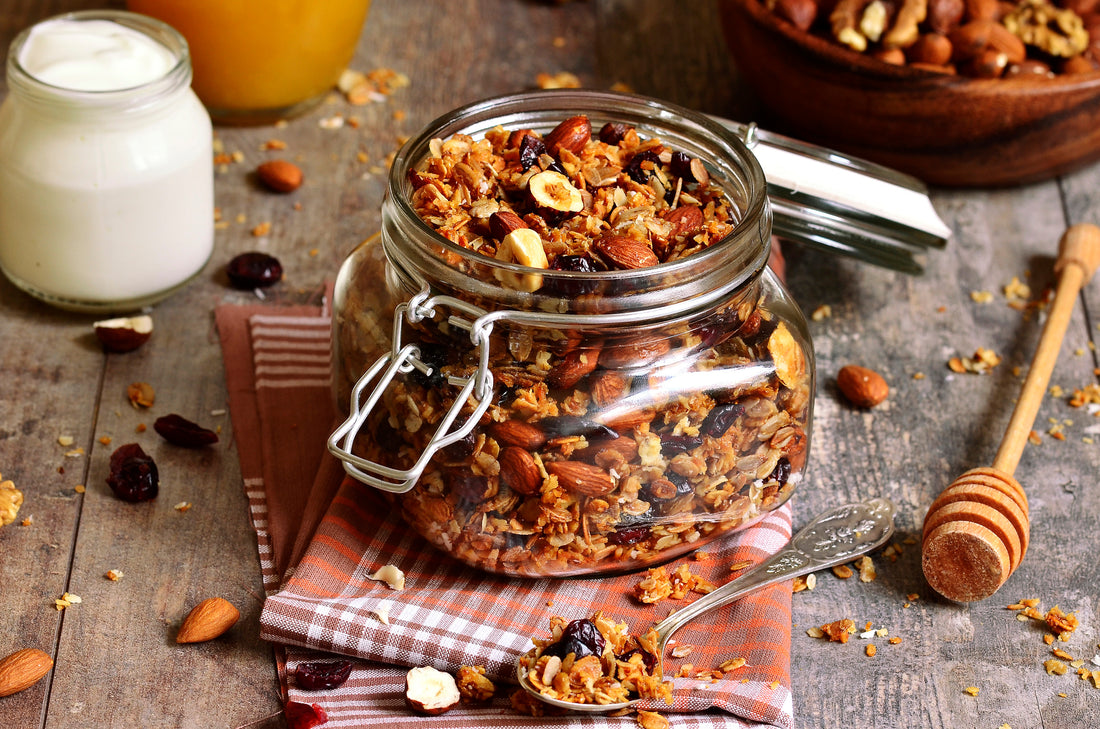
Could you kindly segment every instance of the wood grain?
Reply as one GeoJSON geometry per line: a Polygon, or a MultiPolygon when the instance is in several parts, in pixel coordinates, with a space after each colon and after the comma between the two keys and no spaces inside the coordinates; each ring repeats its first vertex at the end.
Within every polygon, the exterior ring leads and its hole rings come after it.
{"type": "MultiPolygon", "coordinates": [[[[626,82],[636,91],[743,121],[755,120],[760,106],[725,51],[716,0],[465,1],[424,4],[375,0],[353,64],[362,70],[386,66],[409,75],[411,86],[381,103],[351,108],[338,99],[281,128],[219,128],[221,144],[245,158],[217,173],[216,196],[226,226],[217,233],[215,255],[196,282],[152,311],[158,329],[146,347],[128,355],[106,357],[90,339],[90,319],[53,311],[0,282],[0,472],[23,488],[34,526],[0,528],[0,653],[37,646],[55,656],[55,672],[30,690],[0,700],[0,727],[236,727],[260,720],[279,711],[272,648],[256,639],[261,579],[231,428],[225,415],[225,383],[211,313],[219,302],[255,302],[255,294],[228,289],[222,269],[235,253],[260,248],[281,257],[288,277],[266,294],[268,302],[314,302],[349,250],[377,229],[387,160],[400,141],[449,108],[487,96],[532,87],[539,72],[571,71],[596,89],[626,82]],[[114,499],[104,483],[109,452],[131,439],[149,447],[163,474],[163,491],[154,504],[126,504],[114,499]],[[177,624],[197,601],[212,595],[227,597],[242,611],[241,621],[224,636],[205,645],[176,646],[177,624]],[[176,450],[134,427],[170,411],[222,429],[218,446],[198,452],[176,450]],[[274,157],[290,158],[306,171],[303,188],[285,197],[265,193],[251,178],[256,163],[274,157]],[[150,412],[132,410],[123,391],[135,379],[154,384],[158,400],[150,412]],[[66,460],[56,437],[71,433],[88,456],[66,460]],[[59,614],[52,601],[67,589],[85,600],[59,614]],[[318,121],[339,111],[358,124],[323,130],[318,121]],[[259,222],[272,222],[271,234],[258,238],[249,232],[259,222]],[[288,143],[281,153],[261,150],[273,137],[288,143]],[[102,577],[109,568],[126,573],[117,583],[102,577]]],[[[808,478],[794,498],[796,526],[837,500],[886,495],[898,504],[900,558],[876,557],[879,579],[867,584],[820,574],[816,589],[795,594],[792,667],[796,722],[800,729],[895,727],[1092,727],[1098,693],[1073,676],[1048,677],[1040,666],[1049,653],[1036,626],[1017,622],[1002,603],[1029,595],[1078,614],[1083,623],[1066,649],[1087,660],[1100,640],[1100,567],[1089,551],[1100,531],[1100,446],[1083,443],[1100,421],[1049,396],[1040,409],[1042,444],[1026,448],[1015,475],[1029,487],[1031,547],[998,599],[965,607],[937,599],[923,582],[919,561],[920,521],[935,495],[970,464],[990,462],[1012,410],[1012,395],[1040,333],[1040,312],[1008,308],[1000,289],[1015,276],[1029,283],[1036,298],[1050,282],[1056,240],[1068,224],[1100,219],[1100,168],[1093,166],[1053,181],[1018,189],[934,192],[934,203],[955,234],[946,251],[928,254],[926,275],[913,278],[787,245],[789,286],[807,314],[828,303],[833,316],[810,323],[817,353],[818,393],[808,478]],[[849,408],[834,390],[835,371],[851,361],[874,368],[891,382],[891,398],[868,413],[849,408]],[[878,654],[868,659],[858,638],[843,645],[811,639],[805,629],[844,617],[887,628],[902,644],[876,639],[878,654]],[[970,356],[978,345],[994,349],[1005,361],[987,375],[954,375],[945,367],[948,356],[970,356]],[[1065,442],[1046,435],[1050,417],[1064,425],[1065,442]],[[978,305],[969,292],[992,291],[994,302],[978,305]]],[[[1051,382],[1069,390],[1094,381],[1095,353],[1088,348],[1100,317],[1100,286],[1094,280],[1083,292],[1051,382]]],[[[55,12],[92,5],[82,0],[25,1],[0,16],[0,49],[28,23],[55,12]]]]}

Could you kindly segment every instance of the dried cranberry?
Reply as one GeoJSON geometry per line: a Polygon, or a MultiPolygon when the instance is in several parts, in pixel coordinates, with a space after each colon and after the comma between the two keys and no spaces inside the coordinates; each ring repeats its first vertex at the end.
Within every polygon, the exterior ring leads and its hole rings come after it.
{"type": "Polygon", "coordinates": [[[158,418],[154,423],[154,430],[171,444],[188,448],[197,448],[217,443],[219,439],[215,432],[200,426],[176,414],[170,414],[158,418]]]}
{"type": "Polygon", "coordinates": [[[453,460],[460,460],[465,458],[472,454],[476,446],[477,441],[477,437],[475,433],[471,432],[464,437],[444,447],[441,450],[445,456],[453,460]]]}
{"type": "Polygon", "coordinates": [[[295,670],[295,674],[298,686],[306,690],[320,690],[336,688],[344,683],[350,675],[352,668],[352,662],[345,659],[333,662],[310,662],[300,663],[295,670]]]}
{"type": "MultiPolygon", "coordinates": [[[[559,280],[550,278],[546,280],[543,290],[545,294],[571,298],[594,293],[600,284],[595,281],[559,280]]],[[[598,271],[591,257],[587,255],[563,255],[557,257],[551,265],[549,269],[558,271],[587,273],[598,271]]]]}
{"type": "Polygon", "coordinates": [[[607,538],[609,543],[618,546],[628,546],[643,541],[649,537],[650,533],[650,528],[643,526],[629,526],[631,527],[620,528],[608,533],[607,538]]]}
{"type": "Polygon", "coordinates": [[[489,485],[486,477],[458,470],[448,470],[445,475],[447,485],[451,492],[470,502],[479,503],[484,500],[489,485]]]}
{"type": "Polygon", "coordinates": [[[789,479],[791,472],[791,463],[787,457],[781,457],[778,461],[772,473],[770,474],[769,479],[775,479],[781,485],[785,485],[789,479]]]}
{"type": "Polygon", "coordinates": [[[641,655],[642,659],[647,671],[652,673],[657,664],[657,658],[654,654],[635,648],[616,658],[627,663],[633,655],[637,654],[641,655]]]}
{"type": "Polygon", "coordinates": [[[281,280],[283,275],[283,268],[278,259],[268,254],[260,252],[246,252],[235,257],[228,263],[226,271],[231,284],[236,288],[246,290],[271,286],[281,280]]]}
{"type": "Polygon", "coordinates": [[[284,714],[290,729],[309,729],[326,723],[328,718],[326,713],[319,704],[315,703],[308,705],[296,702],[288,702],[284,708],[284,714]]]}
{"type": "Polygon", "coordinates": [[[562,255],[557,257],[551,266],[551,270],[555,270],[573,272],[596,272],[596,268],[591,257],[583,254],[576,255],[562,255]]]}
{"type": "Polygon", "coordinates": [[[635,155],[627,165],[625,171],[631,179],[640,184],[645,184],[648,180],[652,173],[652,169],[645,169],[642,163],[649,162],[656,166],[659,162],[659,155],[654,149],[648,149],[635,155]]]}
{"type": "Polygon", "coordinates": [[[624,123],[614,122],[607,122],[599,131],[598,136],[601,142],[610,145],[618,145],[625,137],[631,128],[624,123]]]}
{"type": "Polygon", "coordinates": [[[153,460],[136,443],[121,446],[112,453],[109,466],[110,473],[107,479],[107,483],[115,494],[124,501],[135,502],[151,500],[157,496],[159,488],[159,477],[158,470],[153,460]]]}
{"type": "Polygon", "coordinates": [[[539,425],[547,435],[551,437],[583,436],[591,443],[601,442],[618,438],[620,434],[609,426],[575,416],[564,415],[545,417],[538,421],[539,425]]]}
{"type": "Polygon", "coordinates": [[[738,403],[716,405],[704,419],[700,426],[700,431],[706,435],[715,438],[720,438],[744,412],[744,407],[738,403]]]}
{"type": "Polygon", "coordinates": [[[661,451],[664,456],[669,457],[692,450],[702,444],[702,438],[696,436],[680,435],[661,435],[661,451]]]}
{"type": "Polygon", "coordinates": [[[516,388],[513,384],[512,386],[502,386],[496,397],[496,405],[503,407],[508,407],[513,403],[516,397],[516,388]]]}
{"type": "Polygon", "coordinates": [[[557,656],[563,659],[570,653],[574,654],[576,659],[591,655],[601,656],[605,643],[605,639],[596,626],[590,619],[581,618],[570,622],[564,630],[560,639],[544,649],[543,655],[557,656]]]}
{"type": "Polygon", "coordinates": [[[537,163],[540,156],[546,153],[546,148],[544,142],[540,139],[532,135],[528,134],[523,136],[519,146],[519,158],[522,169],[525,171],[537,163]]]}
{"type": "Polygon", "coordinates": [[[691,158],[685,153],[681,151],[674,151],[671,156],[670,167],[670,171],[677,177],[681,178],[686,182],[697,182],[691,169],[691,158]]]}

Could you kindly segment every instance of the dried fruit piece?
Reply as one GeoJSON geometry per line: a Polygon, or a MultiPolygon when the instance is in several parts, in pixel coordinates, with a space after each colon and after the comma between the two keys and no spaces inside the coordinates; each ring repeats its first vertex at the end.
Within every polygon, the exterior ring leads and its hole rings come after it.
{"type": "Polygon", "coordinates": [[[0,480],[0,527],[14,522],[24,499],[22,492],[17,489],[12,480],[0,480]]]}
{"type": "Polygon", "coordinates": [[[572,620],[565,628],[558,641],[546,647],[543,651],[543,655],[556,656],[564,660],[571,652],[576,660],[590,655],[601,656],[605,645],[605,638],[592,620],[585,618],[572,620]]]}
{"type": "Polygon", "coordinates": [[[231,284],[236,288],[246,290],[268,287],[280,281],[283,275],[283,268],[278,259],[268,254],[253,251],[240,254],[233,258],[227,266],[226,272],[231,284]]]}
{"type": "Polygon", "coordinates": [[[141,382],[136,382],[131,384],[127,388],[127,396],[132,405],[136,408],[142,407],[147,408],[152,407],[155,401],[155,391],[153,387],[147,383],[141,382]]]}
{"type": "Polygon", "coordinates": [[[327,722],[328,718],[326,713],[320,705],[316,703],[308,705],[297,702],[288,702],[284,708],[284,715],[290,729],[310,729],[327,722]]]}
{"type": "Polygon", "coordinates": [[[297,189],[303,182],[303,171],[296,165],[286,160],[278,159],[264,162],[258,166],[256,170],[257,178],[270,190],[281,193],[288,193],[297,189]]]}
{"type": "Polygon", "coordinates": [[[159,474],[155,462],[141,448],[137,443],[122,445],[112,453],[109,466],[110,473],[106,481],[117,497],[129,502],[138,502],[150,500],[157,496],[159,488],[159,474]]]}
{"type": "Polygon", "coordinates": [[[411,669],[406,676],[406,687],[405,696],[407,704],[415,711],[425,714],[436,715],[446,712],[459,703],[461,696],[455,679],[449,674],[428,666],[411,669]]]}
{"type": "Polygon", "coordinates": [[[0,660],[0,698],[25,690],[37,682],[48,673],[53,664],[52,658],[42,650],[30,648],[17,651],[0,660]]]}
{"type": "Polygon", "coordinates": [[[341,686],[350,676],[353,665],[350,660],[340,660],[324,662],[302,662],[295,668],[295,675],[298,686],[306,690],[326,690],[341,686]]]}
{"type": "Polygon", "coordinates": [[[584,203],[580,192],[564,174],[551,170],[547,170],[533,175],[528,182],[528,188],[536,203],[543,207],[562,212],[579,212],[584,209],[584,203]]]}
{"type": "Polygon", "coordinates": [[[117,318],[97,322],[93,325],[96,337],[106,351],[116,353],[123,353],[135,350],[145,343],[150,337],[153,330],[153,322],[150,316],[146,315],[117,318]]]}
{"type": "Polygon", "coordinates": [[[154,430],[171,444],[188,448],[197,448],[217,443],[219,439],[216,433],[182,417],[177,414],[170,414],[158,418],[154,423],[154,430]]]}
{"type": "Polygon", "coordinates": [[[841,368],[837,375],[837,385],[842,395],[854,405],[861,408],[871,408],[883,402],[889,394],[889,386],[883,377],[873,370],[861,366],[850,364],[841,368]]]}
{"type": "Polygon", "coordinates": [[[236,607],[223,598],[216,597],[204,600],[194,607],[185,619],[179,630],[176,639],[177,644],[203,642],[211,640],[225,633],[238,621],[240,614],[236,607]]]}

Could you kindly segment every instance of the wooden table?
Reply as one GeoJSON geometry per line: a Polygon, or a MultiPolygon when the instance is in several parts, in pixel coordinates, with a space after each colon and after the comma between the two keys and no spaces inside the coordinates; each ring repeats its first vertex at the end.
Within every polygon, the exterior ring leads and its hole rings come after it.
{"type": "MultiPolygon", "coordinates": [[[[215,304],[256,300],[227,286],[222,267],[236,253],[261,247],[283,260],[287,279],[268,294],[275,303],[311,301],[348,252],[378,226],[386,159],[402,139],[445,110],[480,97],[532,87],[539,72],[571,71],[593,88],[623,83],[634,90],[739,120],[764,119],[740,86],[725,50],[713,2],[610,0],[559,3],[512,0],[429,4],[376,0],[353,65],[362,70],[386,66],[407,74],[412,84],[381,103],[351,108],[341,98],[281,128],[218,129],[225,150],[244,154],[216,176],[217,203],[227,224],[217,232],[216,252],[198,281],[155,308],[156,335],[136,354],[105,356],[91,335],[92,317],[55,311],[0,280],[0,471],[27,495],[20,516],[34,523],[0,528],[0,656],[28,646],[54,655],[54,672],[29,690],[0,700],[0,727],[238,727],[279,712],[272,648],[257,638],[262,590],[255,546],[228,416],[223,368],[212,316],[215,304]],[[124,389],[133,381],[149,381],[157,390],[157,411],[191,413],[222,426],[222,447],[200,452],[175,450],[134,429],[155,416],[130,407],[124,389]],[[166,479],[156,505],[138,509],[113,497],[104,482],[112,448],[131,439],[148,444],[166,479]],[[173,643],[177,626],[192,604],[217,594],[244,608],[232,639],[182,649],[173,643]],[[306,171],[307,184],[290,198],[263,192],[248,177],[274,137],[306,171]],[[339,112],[359,117],[358,128],[323,129],[318,120],[339,112]],[[59,612],[53,601],[68,591],[84,601],[59,612]],[[269,220],[272,232],[258,240],[250,229],[269,220]],[[111,569],[125,573],[117,583],[103,577],[111,569]],[[186,513],[172,507],[183,500],[194,504],[186,513]]],[[[991,461],[1017,391],[1039,333],[1041,312],[1010,309],[1001,288],[1016,276],[1038,295],[1050,280],[1051,254],[1068,223],[1100,220],[1099,165],[1059,180],[1008,190],[934,191],[934,203],[955,234],[947,250],[929,255],[924,276],[911,277],[788,246],[789,286],[808,314],[827,304],[832,316],[811,323],[817,351],[818,394],[810,476],[795,498],[795,526],[829,503],[882,495],[898,503],[900,559],[877,558],[878,579],[868,584],[821,574],[816,589],[794,595],[793,686],[798,727],[1096,727],[1100,692],[1074,675],[1049,676],[1042,667],[1050,652],[1037,625],[1017,621],[1004,605],[1029,596],[1077,613],[1082,625],[1063,648],[1085,660],[1100,652],[1100,560],[1095,559],[1100,532],[1100,419],[1049,396],[1039,415],[1040,445],[1028,446],[1016,475],[1029,492],[1033,520],[1031,551],[1004,589],[987,601],[967,606],[938,599],[922,581],[916,537],[928,503],[960,472],[991,461]],[[883,373],[893,386],[889,402],[868,413],[841,403],[833,380],[839,366],[858,361],[883,373]],[[858,636],[844,645],[809,638],[806,628],[847,617],[902,638],[897,646],[877,637],[878,654],[869,659],[858,636]],[[955,375],[945,365],[951,355],[970,356],[978,346],[992,349],[1005,360],[988,375],[955,375]],[[1063,426],[1064,441],[1047,434],[1051,419],[1063,426]],[[975,302],[975,291],[993,292],[991,303],[975,302]]],[[[1082,296],[1052,380],[1067,392],[1095,381],[1099,283],[1094,281],[1082,296]]],[[[0,48],[22,28],[53,13],[98,5],[84,0],[20,2],[0,16],[0,48]]]]}

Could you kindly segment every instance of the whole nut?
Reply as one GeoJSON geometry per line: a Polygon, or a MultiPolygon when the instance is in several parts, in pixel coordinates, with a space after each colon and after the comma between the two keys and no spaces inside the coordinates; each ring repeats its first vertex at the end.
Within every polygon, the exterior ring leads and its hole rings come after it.
{"type": "Polygon", "coordinates": [[[596,368],[599,358],[599,351],[587,350],[575,350],[568,353],[547,373],[546,382],[553,388],[571,388],[585,376],[592,372],[596,368]]]}
{"type": "Polygon", "coordinates": [[[950,62],[952,55],[952,45],[950,40],[944,35],[934,32],[922,34],[913,45],[907,49],[906,54],[910,62],[938,65],[945,65],[950,62]]]}
{"type": "Polygon", "coordinates": [[[211,640],[225,633],[238,621],[240,614],[236,607],[223,598],[216,597],[204,600],[193,608],[183,622],[176,637],[176,642],[180,644],[203,642],[211,640]]]}
{"type": "Polygon", "coordinates": [[[279,159],[265,162],[259,165],[256,170],[257,178],[270,190],[281,193],[288,193],[297,189],[303,183],[303,174],[301,169],[296,165],[288,161],[279,159]]]}
{"type": "Polygon", "coordinates": [[[934,32],[941,34],[946,34],[958,26],[961,22],[966,10],[965,0],[929,0],[928,4],[926,22],[929,29],[934,32]]]}
{"type": "Polygon", "coordinates": [[[968,75],[978,78],[998,78],[1002,76],[1009,63],[1009,59],[1007,54],[994,48],[990,47],[982,51],[966,65],[968,75]]]}
{"type": "Polygon", "coordinates": [[[52,658],[42,650],[30,648],[17,651],[0,660],[0,698],[25,690],[37,682],[48,673],[53,664],[52,658]]]}
{"type": "Polygon", "coordinates": [[[546,464],[546,470],[551,474],[557,477],[559,485],[567,491],[584,496],[604,496],[610,493],[615,489],[616,485],[608,472],[601,468],[585,463],[574,461],[554,461],[546,464]]]}
{"type": "Polygon", "coordinates": [[[492,214],[489,218],[490,233],[496,240],[502,240],[510,233],[516,230],[530,228],[519,215],[509,210],[501,210],[492,214]]]}
{"type": "Polygon", "coordinates": [[[967,23],[955,29],[948,36],[952,45],[954,61],[967,61],[975,57],[988,46],[996,22],[988,19],[979,19],[967,23]]]}
{"type": "Polygon", "coordinates": [[[672,235],[676,237],[689,235],[693,234],[702,228],[704,223],[704,214],[698,206],[692,205],[683,205],[678,207],[669,209],[660,213],[660,217],[673,224],[674,228],[672,235]]]}
{"type": "Polygon", "coordinates": [[[837,375],[837,386],[844,397],[855,406],[862,408],[871,408],[883,402],[889,394],[889,387],[884,378],[873,370],[861,366],[849,364],[841,368],[837,375]]]}
{"type": "Polygon", "coordinates": [[[531,451],[541,448],[547,442],[547,436],[541,428],[523,421],[510,419],[505,421],[492,423],[488,427],[489,434],[499,443],[503,445],[510,445],[531,451]]]}
{"type": "Polygon", "coordinates": [[[1042,61],[1034,59],[1028,59],[1022,62],[1014,64],[1010,64],[1005,71],[1005,77],[1028,77],[1035,76],[1047,78],[1053,78],[1054,74],[1050,66],[1042,61]]]}
{"type": "Polygon", "coordinates": [[[814,0],[777,0],[774,7],[773,12],[781,18],[789,22],[801,31],[808,31],[817,17],[818,5],[814,0]]]}
{"type": "Polygon", "coordinates": [[[998,0],[965,0],[965,12],[964,16],[967,21],[982,20],[991,20],[997,18],[999,11],[999,4],[998,0]]]}
{"type": "Polygon", "coordinates": [[[523,495],[531,495],[539,492],[542,481],[542,477],[534,458],[527,450],[514,446],[506,446],[499,454],[497,459],[500,465],[500,480],[512,490],[523,495]]]}
{"type": "Polygon", "coordinates": [[[561,122],[546,136],[544,140],[548,153],[554,156],[560,156],[561,150],[567,150],[575,155],[579,154],[590,140],[592,131],[590,121],[586,116],[580,115],[567,118],[561,122]]]}
{"type": "Polygon", "coordinates": [[[153,330],[153,320],[147,315],[141,315],[134,317],[125,317],[99,321],[94,324],[94,333],[106,352],[123,353],[135,350],[144,344],[150,337],[153,330]]]}
{"type": "Polygon", "coordinates": [[[1003,25],[996,22],[991,29],[989,41],[989,47],[1005,54],[1008,63],[1021,63],[1027,58],[1027,50],[1025,44],[1020,38],[1003,25]]]}
{"type": "Polygon", "coordinates": [[[597,239],[593,245],[596,251],[606,260],[617,268],[622,269],[638,269],[656,265],[660,262],[656,255],[646,243],[627,236],[610,234],[606,234],[597,239]]]}

